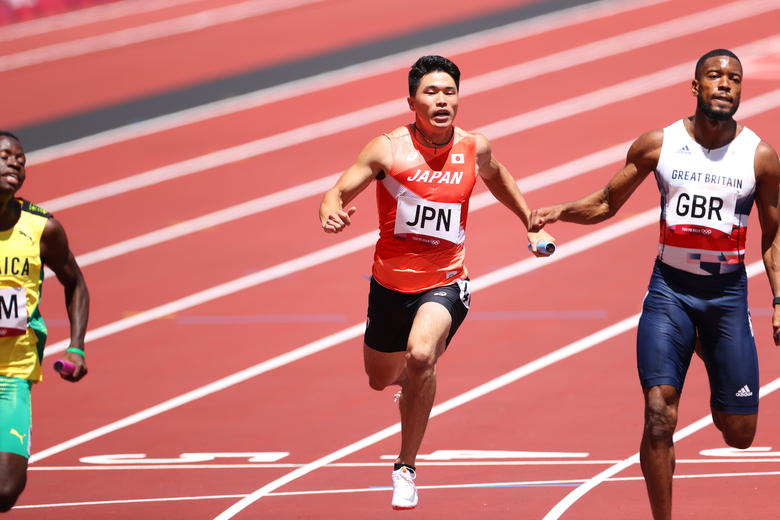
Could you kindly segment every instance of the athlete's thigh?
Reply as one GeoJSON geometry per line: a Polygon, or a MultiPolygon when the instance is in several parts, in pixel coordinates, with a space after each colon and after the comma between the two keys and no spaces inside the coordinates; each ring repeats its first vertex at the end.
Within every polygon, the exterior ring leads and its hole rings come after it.
{"type": "Polygon", "coordinates": [[[714,301],[698,321],[702,355],[709,378],[711,394],[711,408],[729,414],[755,414],[758,410],[759,368],[758,360],[746,295],[741,287],[736,287],[714,301]]]}
{"type": "Polygon", "coordinates": [[[443,353],[452,322],[452,318],[448,309],[439,303],[430,301],[422,304],[418,310],[415,316],[409,338],[409,344],[408,349],[426,349],[425,354],[435,353],[437,357],[443,353]]]}
{"type": "Polygon", "coordinates": [[[432,289],[421,295],[418,308],[416,309],[409,340],[409,345],[433,345],[439,356],[447,347],[467,315],[470,303],[470,282],[467,278],[449,285],[432,289]]]}
{"type": "Polygon", "coordinates": [[[383,353],[405,352],[419,295],[402,293],[386,288],[372,278],[368,300],[367,325],[364,337],[364,343],[373,350],[383,353]]]}
{"type": "Polygon", "coordinates": [[[25,487],[28,464],[28,458],[15,453],[5,452],[0,452],[0,488],[10,490],[16,492],[20,492],[25,487]]]}
{"type": "Polygon", "coordinates": [[[661,385],[671,385],[681,392],[694,350],[696,338],[696,328],[686,306],[672,288],[667,285],[657,267],[654,271],[644,302],[637,332],[637,363],[640,380],[643,388],[661,385]]]}
{"type": "Polygon", "coordinates": [[[0,376],[0,452],[5,452],[15,454],[28,459],[30,455],[30,437],[32,428],[31,411],[31,382],[20,378],[0,376]]]}

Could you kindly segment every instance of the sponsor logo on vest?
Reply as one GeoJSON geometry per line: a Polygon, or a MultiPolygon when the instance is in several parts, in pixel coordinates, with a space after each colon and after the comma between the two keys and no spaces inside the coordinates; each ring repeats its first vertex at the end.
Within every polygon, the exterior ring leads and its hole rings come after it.
{"type": "Polygon", "coordinates": [[[705,228],[695,228],[687,227],[683,226],[681,229],[682,232],[690,234],[711,235],[712,231],[711,229],[705,228]]]}
{"type": "Polygon", "coordinates": [[[34,246],[34,238],[29,235],[22,230],[19,230],[19,234],[23,236],[29,240],[32,246],[33,244],[34,246]]]}

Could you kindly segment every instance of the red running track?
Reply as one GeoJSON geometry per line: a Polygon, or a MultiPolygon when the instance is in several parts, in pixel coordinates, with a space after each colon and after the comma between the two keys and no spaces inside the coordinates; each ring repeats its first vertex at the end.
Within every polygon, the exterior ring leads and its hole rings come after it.
{"type": "MultiPolygon", "coordinates": [[[[68,333],[57,284],[47,288],[43,311],[51,328],[44,383],[35,387],[33,460],[27,489],[9,518],[227,518],[229,508],[251,494],[258,498],[234,518],[383,518],[401,514],[389,509],[390,460],[398,451],[397,414],[390,392],[371,392],[362,373],[360,329],[363,322],[375,224],[373,193],[361,194],[352,228],[338,238],[321,233],[315,214],[327,179],[345,168],[371,137],[405,123],[405,63],[279,99],[70,155],[31,163],[24,196],[50,207],[65,225],[86,274],[94,302],[88,348],[90,375],[76,386],[57,380],[49,368],[68,333]],[[105,185],[147,173],[147,185],[110,192],[105,185]],[[93,199],[62,198],[102,185],[93,199]],[[236,216],[216,212],[238,207],[236,216]]],[[[635,372],[633,319],[639,311],[655,253],[657,192],[647,181],[613,221],[589,228],[558,224],[553,230],[560,248],[549,261],[529,257],[518,222],[479,186],[470,219],[468,263],[475,288],[472,311],[440,365],[437,401],[419,459],[420,506],[411,515],[433,518],[616,519],[650,517],[639,467],[632,463],[603,483],[591,479],[636,454],[642,425],[642,398],[635,372]],[[564,511],[557,509],[576,490],[589,490],[564,511]]],[[[518,28],[514,39],[489,34],[471,47],[444,46],[439,52],[453,58],[464,72],[459,126],[487,134],[497,155],[517,177],[532,207],[576,198],[602,185],[617,169],[630,139],[690,114],[693,100],[687,90],[695,59],[712,47],[734,48],[744,61],[746,76],[740,119],[770,143],[780,143],[777,126],[780,49],[775,38],[780,2],[673,1],[607,2],[601,10],[562,14],[518,28]]],[[[775,518],[774,492],[780,469],[776,392],[765,395],[754,451],[728,452],[712,425],[683,430],[709,414],[706,376],[695,361],[685,389],[679,424],[685,436],[677,442],[676,518],[775,518]]],[[[295,58],[279,46],[231,46],[224,34],[273,28],[283,34],[306,33],[344,23],[344,1],[324,0],[315,5],[99,53],[99,59],[129,68],[199,41],[243,67],[295,58]]],[[[93,67],[97,54],[65,58],[2,74],[15,78],[18,97],[44,118],[64,113],[60,101],[35,90],[56,76],[93,67]]],[[[780,378],[779,356],[770,339],[768,286],[759,260],[756,219],[749,243],[750,297],[765,386],[780,378]]],[[[104,86],[102,104],[226,72],[187,56],[163,79],[134,73],[121,91],[104,86]]],[[[358,43],[365,24],[358,32],[326,31],[334,40],[294,39],[299,50],[358,43]]],[[[407,25],[408,10],[381,8],[388,35],[407,25]]],[[[447,14],[452,19],[478,14],[474,3],[456,2],[447,14]]],[[[232,3],[204,1],[176,7],[191,12],[232,3]]],[[[52,44],[49,34],[26,39],[27,50],[52,44]]],[[[442,21],[421,10],[416,25],[442,21]]],[[[479,5],[485,12],[512,4],[498,1],[479,5]]]]}

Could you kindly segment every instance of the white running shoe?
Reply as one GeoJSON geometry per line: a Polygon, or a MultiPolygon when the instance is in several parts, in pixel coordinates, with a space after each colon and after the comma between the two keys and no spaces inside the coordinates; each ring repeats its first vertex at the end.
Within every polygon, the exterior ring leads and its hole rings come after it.
{"type": "Polygon", "coordinates": [[[415,472],[406,466],[402,466],[401,469],[393,471],[392,476],[393,491],[392,506],[394,510],[408,510],[412,509],[417,505],[418,501],[417,491],[414,482],[416,476],[415,472]]]}

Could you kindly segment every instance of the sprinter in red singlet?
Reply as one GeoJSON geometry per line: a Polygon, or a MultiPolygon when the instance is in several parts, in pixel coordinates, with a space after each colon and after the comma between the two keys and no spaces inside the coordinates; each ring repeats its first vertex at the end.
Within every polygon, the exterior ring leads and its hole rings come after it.
{"type": "Polygon", "coordinates": [[[625,165],[607,186],[579,200],[533,211],[531,230],[559,220],[591,225],[613,217],[648,174],[654,172],[661,196],[660,236],[656,263],[645,298],[637,334],[638,369],[645,400],[645,425],[639,453],[654,520],[671,520],[672,480],[675,462],[673,440],[681,391],[697,343],[710,380],[712,420],[729,446],[744,449],[750,446],[756,432],[759,390],[757,355],[747,303],[747,278],[744,261],[748,217],[754,203],[758,206],[763,259],[773,295],[773,342],[780,346],[780,241],[777,236],[780,213],[780,163],[774,149],[732,118],[740,102],[743,71],[739,59],[729,50],[717,49],[702,56],[696,66],[691,91],[698,101],[694,115],[640,136],[630,147],[625,165]]]}
{"type": "MultiPolygon", "coordinates": [[[[470,134],[454,126],[458,105],[460,71],[450,60],[439,56],[424,56],[413,65],[409,73],[409,107],[415,116],[413,123],[373,139],[323,198],[320,208],[321,225],[326,233],[339,233],[349,225],[356,208],[347,205],[376,178],[380,236],[376,246],[369,297],[368,318],[363,347],[365,368],[371,389],[380,390],[392,385],[401,386],[399,405],[402,427],[401,449],[392,474],[394,509],[413,509],[418,501],[414,480],[416,475],[415,462],[433,404],[436,387],[436,363],[467,314],[470,301],[468,273],[464,263],[464,246],[469,200],[477,178],[481,177],[494,196],[520,218],[526,231],[530,210],[510,173],[493,155],[489,141],[481,134],[470,134]]],[[[544,231],[527,234],[535,255],[537,241],[555,241],[544,231]]]]}

